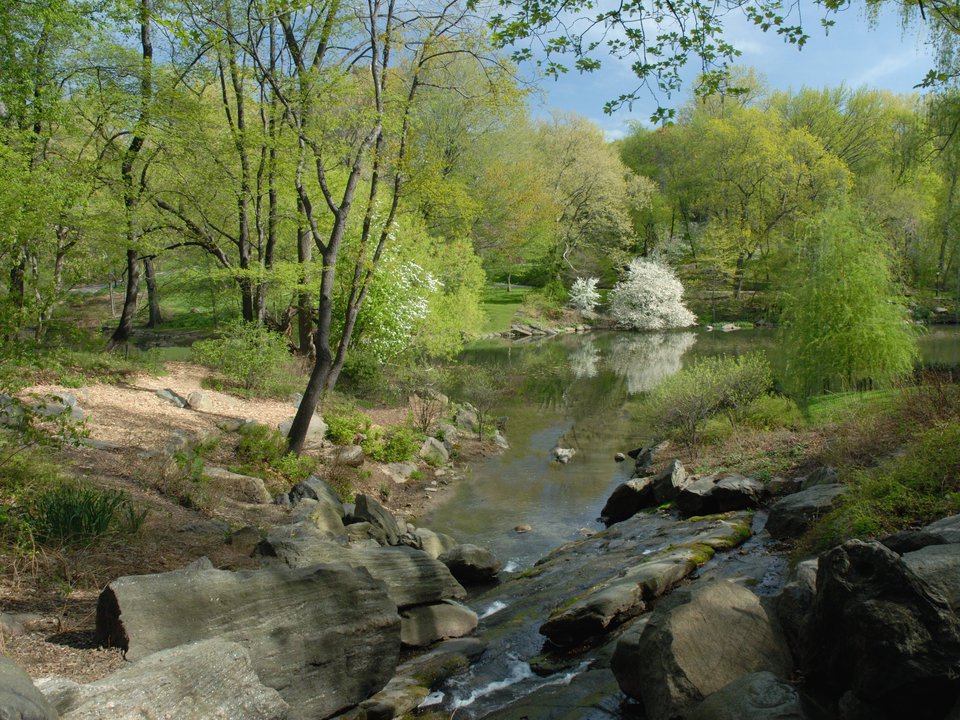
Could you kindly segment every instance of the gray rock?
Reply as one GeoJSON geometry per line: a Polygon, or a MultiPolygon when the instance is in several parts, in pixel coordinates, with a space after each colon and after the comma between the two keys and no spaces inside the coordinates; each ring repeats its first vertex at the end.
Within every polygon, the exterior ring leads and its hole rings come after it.
{"type": "Polygon", "coordinates": [[[790,494],[797,492],[801,489],[802,480],[798,478],[785,478],[777,476],[771,479],[766,485],[766,491],[772,495],[778,496],[790,494]]]}
{"type": "Polygon", "coordinates": [[[368,540],[374,540],[378,546],[384,546],[388,544],[385,532],[379,527],[367,522],[351,523],[346,528],[346,535],[350,543],[356,543],[368,540]]]}
{"type": "Polygon", "coordinates": [[[268,504],[273,500],[261,478],[234,473],[222,468],[210,466],[204,466],[203,475],[210,479],[212,487],[235,499],[252,504],[268,504]]]}
{"type": "Polygon", "coordinates": [[[686,720],[809,720],[799,694],[790,684],[768,672],[758,672],[744,675],[708,697],[686,716],[686,720]]]}
{"type": "Polygon", "coordinates": [[[166,389],[156,390],[155,395],[161,399],[179,408],[183,408],[187,406],[187,400],[171,389],[167,388],[166,389]]]}
{"type": "Polygon", "coordinates": [[[555,447],[552,451],[552,455],[556,461],[562,464],[568,464],[576,454],[576,449],[570,448],[555,447]]]}
{"type": "Polygon", "coordinates": [[[281,720],[290,717],[290,708],[277,691],[262,684],[254,668],[248,650],[238,643],[215,638],[156,652],[135,663],[129,664],[104,679],[85,685],[58,678],[40,680],[38,686],[56,705],[62,720],[135,720],[146,717],[173,718],[180,720],[281,720]]]}
{"type": "Polygon", "coordinates": [[[477,614],[468,608],[456,602],[446,601],[442,603],[408,608],[401,612],[401,641],[405,646],[423,647],[444,639],[459,638],[469,634],[475,630],[479,622],[477,614]]]}
{"type": "Polygon", "coordinates": [[[765,528],[773,538],[780,539],[793,538],[803,534],[814,520],[828,512],[837,504],[841,495],[847,492],[847,486],[840,484],[818,485],[783,498],[771,507],[765,528]]]}
{"type": "Polygon", "coordinates": [[[689,483],[682,488],[674,503],[681,512],[691,515],[705,515],[755,507],[760,503],[765,491],[763,483],[757,480],[739,475],[733,474],[720,477],[705,477],[689,483]]]}
{"type": "MultiPolygon", "coordinates": [[[[882,718],[942,719],[956,701],[958,661],[960,657],[960,620],[943,595],[912,570],[906,560],[879,543],[851,540],[820,556],[817,578],[817,592],[807,627],[803,667],[811,688],[835,700],[850,690],[859,700],[882,708],[882,718]]],[[[914,563],[930,569],[940,565],[929,558],[916,559],[914,563]]]]}
{"type": "Polygon", "coordinates": [[[479,426],[479,421],[476,413],[466,407],[461,407],[456,413],[454,417],[454,424],[458,427],[472,433],[476,433],[479,426]]]}
{"type": "Polygon", "coordinates": [[[645,448],[639,448],[629,451],[627,455],[635,460],[635,477],[644,477],[654,474],[654,457],[657,447],[647,447],[645,448]]]}
{"type": "Polygon", "coordinates": [[[212,400],[208,394],[200,390],[193,390],[187,396],[186,400],[188,408],[201,412],[210,412],[215,408],[212,400]]]}
{"type": "Polygon", "coordinates": [[[928,533],[937,536],[947,543],[960,543],[960,513],[934,522],[924,527],[923,530],[928,533]]]}
{"type": "MultiPolygon", "coordinates": [[[[312,447],[318,447],[322,446],[327,432],[328,427],[321,416],[317,414],[313,414],[311,418],[305,438],[305,446],[312,447]]],[[[293,417],[279,423],[277,427],[279,431],[284,437],[288,436],[294,419],[293,417]]]]}
{"type": "Polygon", "coordinates": [[[801,483],[801,490],[808,490],[809,488],[821,485],[830,485],[839,483],[839,474],[837,468],[828,465],[818,468],[809,474],[801,483]]]}
{"type": "Polygon", "coordinates": [[[22,421],[24,417],[24,411],[23,407],[19,401],[5,394],[0,394],[0,425],[11,427],[19,425],[22,421]]]}
{"type": "Polygon", "coordinates": [[[503,565],[490,551],[472,544],[461,544],[440,554],[437,559],[447,566],[453,576],[462,584],[466,585],[484,583],[493,581],[502,569],[503,565]]]}
{"type": "Polygon", "coordinates": [[[449,452],[454,447],[460,443],[460,432],[455,425],[448,423],[440,423],[438,426],[438,434],[442,436],[444,445],[449,452]]]}
{"type": "Polygon", "coordinates": [[[384,466],[384,469],[394,482],[398,484],[404,484],[413,472],[417,470],[417,466],[413,463],[407,462],[391,463],[384,466]]]}
{"type": "Polygon", "coordinates": [[[336,510],[342,518],[345,513],[343,505],[333,488],[324,480],[316,476],[311,475],[304,480],[298,483],[289,491],[290,502],[295,505],[305,498],[328,504],[336,510]]]}
{"type": "Polygon", "coordinates": [[[334,461],[339,464],[350,467],[358,467],[362,465],[365,459],[364,453],[362,449],[359,445],[349,445],[337,448],[334,454],[334,461]]]}
{"type": "Polygon", "coordinates": [[[494,432],[493,440],[494,444],[499,448],[503,450],[509,449],[509,443],[500,431],[499,429],[494,432]]]}
{"type": "Polygon", "coordinates": [[[673,459],[667,468],[655,477],[653,481],[653,488],[655,500],[658,505],[675,500],[681,491],[690,481],[684,468],[678,459],[673,459]]]}
{"type": "Polygon", "coordinates": [[[259,529],[253,526],[246,526],[231,533],[227,542],[232,546],[245,555],[252,556],[256,547],[262,538],[259,529]]]}
{"type": "Polygon", "coordinates": [[[437,559],[444,553],[456,547],[459,543],[452,537],[443,533],[438,533],[426,528],[416,528],[412,533],[416,537],[418,542],[415,546],[423,550],[426,554],[432,558],[437,559]]]}
{"type": "Polygon", "coordinates": [[[640,510],[655,504],[655,499],[653,491],[653,478],[632,479],[618,486],[609,497],[601,512],[601,520],[608,526],[627,519],[633,516],[640,510]]]}
{"type": "Polygon", "coordinates": [[[338,513],[335,507],[325,502],[318,502],[313,508],[306,519],[310,523],[318,530],[326,536],[332,536],[337,538],[346,536],[346,532],[342,517],[338,513]]]}
{"type": "Polygon", "coordinates": [[[0,655],[0,720],[57,720],[58,714],[24,671],[10,659],[0,655]]]}
{"type": "Polygon", "coordinates": [[[956,612],[960,612],[960,544],[939,544],[925,547],[919,550],[903,554],[902,558],[907,567],[912,571],[926,584],[929,589],[938,592],[951,608],[956,612]]]}
{"type": "Polygon", "coordinates": [[[467,593],[442,563],[429,557],[425,552],[404,546],[392,547],[360,548],[345,547],[322,537],[316,531],[296,525],[271,527],[266,540],[258,547],[261,554],[275,558],[291,567],[308,567],[322,563],[344,563],[354,567],[366,569],[372,577],[386,583],[388,595],[398,607],[432,603],[447,599],[463,599],[467,593]]]}
{"type": "Polygon", "coordinates": [[[395,603],[389,598],[382,583],[372,579],[368,573],[341,563],[296,569],[274,567],[262,570],[233,572],[217,570],[184,571],[118,578],[100,594],[97,609],[96,634],[98,643],[124,649],[127,659],[138,661],[152,653],[199,640],[215,638],[238,642],[247,650],[262,683],[277,690],[297,715],[324,718],[379,691],[391,677],[398,660],[400,625],[395,603]]]}
{"type": "Polygon", "coordinates": [[[816,592],[816,579],[818,560],[815,558],[798,563],[787,580],[777,600],[776,608],[785,637],[797,656],[801,653],[805,629],[816,592]]]}
{"type": "Polygon", "coordinates": [[[946,544],[944,540],[941,536],[922,530],[905,530],[893,534],[882,539],[881,542],[888,548],[901,555],[918,550],[933,545],[941,545],[946,544]]]}
{"type": "Polygon", "coordinates": [[[361,519],[379,527],[383,530],[390,545],[398,545],[401,533],[397,521],[391,513],[373,498],[363,494],[358,494],[355,499],[354,517],[361,519]]]}
{"type": "Polygon", "coordinates": [[[642,700],[649,720],[666,720],[682,716],[706,697],[746,674],[767,670],[778,676],[788,676],[792,668],[790,654],[777,625],[771,622],[756,595],[736,583],[718,580],[690,589],[677,590],[657,605],[635,647],[628,645],[617,647],[611,665],[622,690],[629,695],[642,700]]]}
{"type": "Polygon", "coordinates": [[[614,460],[618,463],[623,462],[626,460],[626,455],[622,452],[617,452],[614,456],[614,460]]]}
{"type": "Polygon", "coordinates": [[[419,456],[429,464],[438,467],[447,464],[449,457],[448,451],[442,442],[432,437],[427,437],[424,441],[419,451],[419,456]]]}

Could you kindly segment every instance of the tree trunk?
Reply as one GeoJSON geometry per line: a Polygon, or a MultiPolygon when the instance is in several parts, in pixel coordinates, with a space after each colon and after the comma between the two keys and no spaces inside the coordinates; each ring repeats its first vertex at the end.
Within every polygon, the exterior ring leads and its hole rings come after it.
{"type": "Polygon", "coordinates": [[[950,230],[950,224],[953,208],[960,167],[955,165],[951,168],[949,188],[946,199],[946,207],[944,208],[943,221],[941,225],[941,234],[936,279],[936,297],[940,296],[946,281],[946,267],[945,269],[947,247],[951,235],[950,230]]]}
{"type": "Polygon", "coordinates": [[[143,257],[144,275],[147,288],[149,313],[146,327],[151,328],[156,327],[162,323],[159,301],[155,270],[152,255],[143,257]]]}
{"type": "Polygon", "coordinates": [[[127,280],[124,301],[118,325],[111,337],[108,348],[114,349],[128,342],[132,334],[133,328],[133,321],[137,305],[139,286],[139,252],[134,248],[129,248],[126,253],[127,263],[127,280]]]}
{"type": "MultiPolygon", "coordinates": [[[[298,354],[306,357],[313,356],[315,352],[313,314],[313,300],[311,295],[305,288],[298,292],[298,354]]],[[[312,248],[310,234],[306,227],[300,226],[297,235],[298,247],[298,260],[301,271],[301,285],[306,288],[306,269],[312,259],[312,248]]]]}

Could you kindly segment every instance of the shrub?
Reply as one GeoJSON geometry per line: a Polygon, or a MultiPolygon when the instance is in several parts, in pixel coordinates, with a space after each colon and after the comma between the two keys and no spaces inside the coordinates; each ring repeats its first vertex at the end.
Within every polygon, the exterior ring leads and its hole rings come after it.
{"type": "Polygon", "coordinates": [[[737,414],[736,420],[738,425],[758,430],[774,430],[782,428],[801,429],[806,423],[803,413],[793,400],[782,395],[766,394],[757,398],[742,408],[737,414]]]}
{"type": "Polygon", "coordinates": [[[448,373],[442,368],[408,367],[399,371],[396,383],[409,403],[412,411],[414,427],[422,433],[427,434],[433,425],[442,417],[449,403],[448,399],[440,390],[449,383],[448,373]]]}
{"type": "Polygon", "coordinates": [[[279,432],[261,424],[245,425],[241,430],[241,438],[237,448],[237,456],[244,462],[238,469],[267,479],[282,480],[282,484],[288,486],[302,479],[315,470],[318,460],[308,455],[298,455],[289,452],[286,438],[279,432]]]}
{"type": "Polygon", "coordinates": [[[659,262],[636,257],[628,266],[625,278],[616,284],[610,293],[610,314],[620,327],[637,330],[655,330],[685,327],[695,324],[696,318],[682,303],[683,287],[671,268],[659,262]]]}
{"type": "Polygon", "coordinates": [[[192,348],[195,361],[212,368],[231,385],[250,391],[271,396],[281,396],[289,394],[293,386],[291,381],[295,378],[296,370],[284,337],[258,324],[238,321],[228,325],[220,338],[196,342],[192,348]]]}
{"type": "Polygon", "coordinates": [[[423,440],[423,435],[412,428],[405,426],[394,426],[381,436],[368,438],[362,445],[363,449],[367,456],[376,461],[384,463],[403,462],[414,458],[423,440]]]}
{"type": "Polygon", "coordinates": [[[755,353],[734,358],[723,356],[697,359],[693,364],[668,378],[654,391],[646,410],[654,429],[664,433],[673,432],[692,451],[700,442],[703,422],[721,412],[734,413],[763,395],[769,390],[772,380],[769,364],[763,355],[755,353]]]}
{"type": "Polygon", "coordinates": [[[40,493],[31,504],[28,521],[37,540],[43,543],[54,543],[66,545],[87,544],[114,533],[137,533],[143,525],[147,512],[136,507],[127,493],[119,490],[103,490],[86,483],[76,482],[64,482],[53,488],[40,493]]]}
{"type": "Polygon", "coordinates": [[[582,312],[592,312],[600,300],[600,295],[596,288],[598,282],[598,278],[592,277],[590,278],[577,278],[572,285],[569,295],[569,302],[572,307],[582,312]]]}
{"type": "Polygon", "coordinates": [[[367,433],[370,427],[370,418],[349,404],[340,404],[324,408],[324,419],[328,426],[326,437],[338,445],[349,445],[354,444],[358,435],[367,433]]]}

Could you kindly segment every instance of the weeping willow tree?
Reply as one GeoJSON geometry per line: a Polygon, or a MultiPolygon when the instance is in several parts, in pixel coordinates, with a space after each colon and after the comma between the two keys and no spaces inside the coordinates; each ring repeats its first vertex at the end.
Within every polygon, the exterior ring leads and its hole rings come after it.
{"type": "Polygon", "coordinates": [[[783,334],[787,359],[786,384],[801,400],[823,392],[883,387],[910,373],[918,354],[915,331],[908,322],[903,297],[897,292],[879,233],[868,226],[859,211],[851,207],[838,207],[824,212],[809,228],[806,247],[802,255],[796,285],[784,301],[783,334]]]}

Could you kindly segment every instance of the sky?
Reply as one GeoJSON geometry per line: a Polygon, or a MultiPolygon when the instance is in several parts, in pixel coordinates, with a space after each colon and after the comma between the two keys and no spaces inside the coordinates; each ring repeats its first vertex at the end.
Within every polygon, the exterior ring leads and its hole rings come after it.
{"type": "MultiPolygon", "coordinates": [[[[888,9],[872,28],[862,13],[854,8],[836,15],[836,23],[827,36],[815,19],[808,31],[811,37],[802,49],[786,44],[777,35],[763,32],[741,17],[728,17],[725,37],[743,52],[737,64],[755,67],[762,75],[771,89],[796,91],[803,87],[835,87],[842,83],[854,88],[865,86],[909,94],[933,66],[933,50],[927,45],[923,28],[904,28],[897,11],[888,9]]],[[[572,111],[588,117],[603,129],[608,141],[625,136],[632,120],[649,125],[649,117],[658,105],[657,100],[644,94],[631,110],[625,109],[608,116],[603,113],[603,104],[636,87],[637,82],[628,62],[604,56],[601,70],[586,74],[570,71],[557,81],[547,78],[540,81],[541,92],[531,100],[535,116],[547,116],[551,110],[572,111]]],[[[689,97],[691,85],[687,80],[679,95],[659,98],[664,107],[677,107],[689,97]]],[[[695,78],[696,70],[686,73],[688,80],[695,78]]]]}

